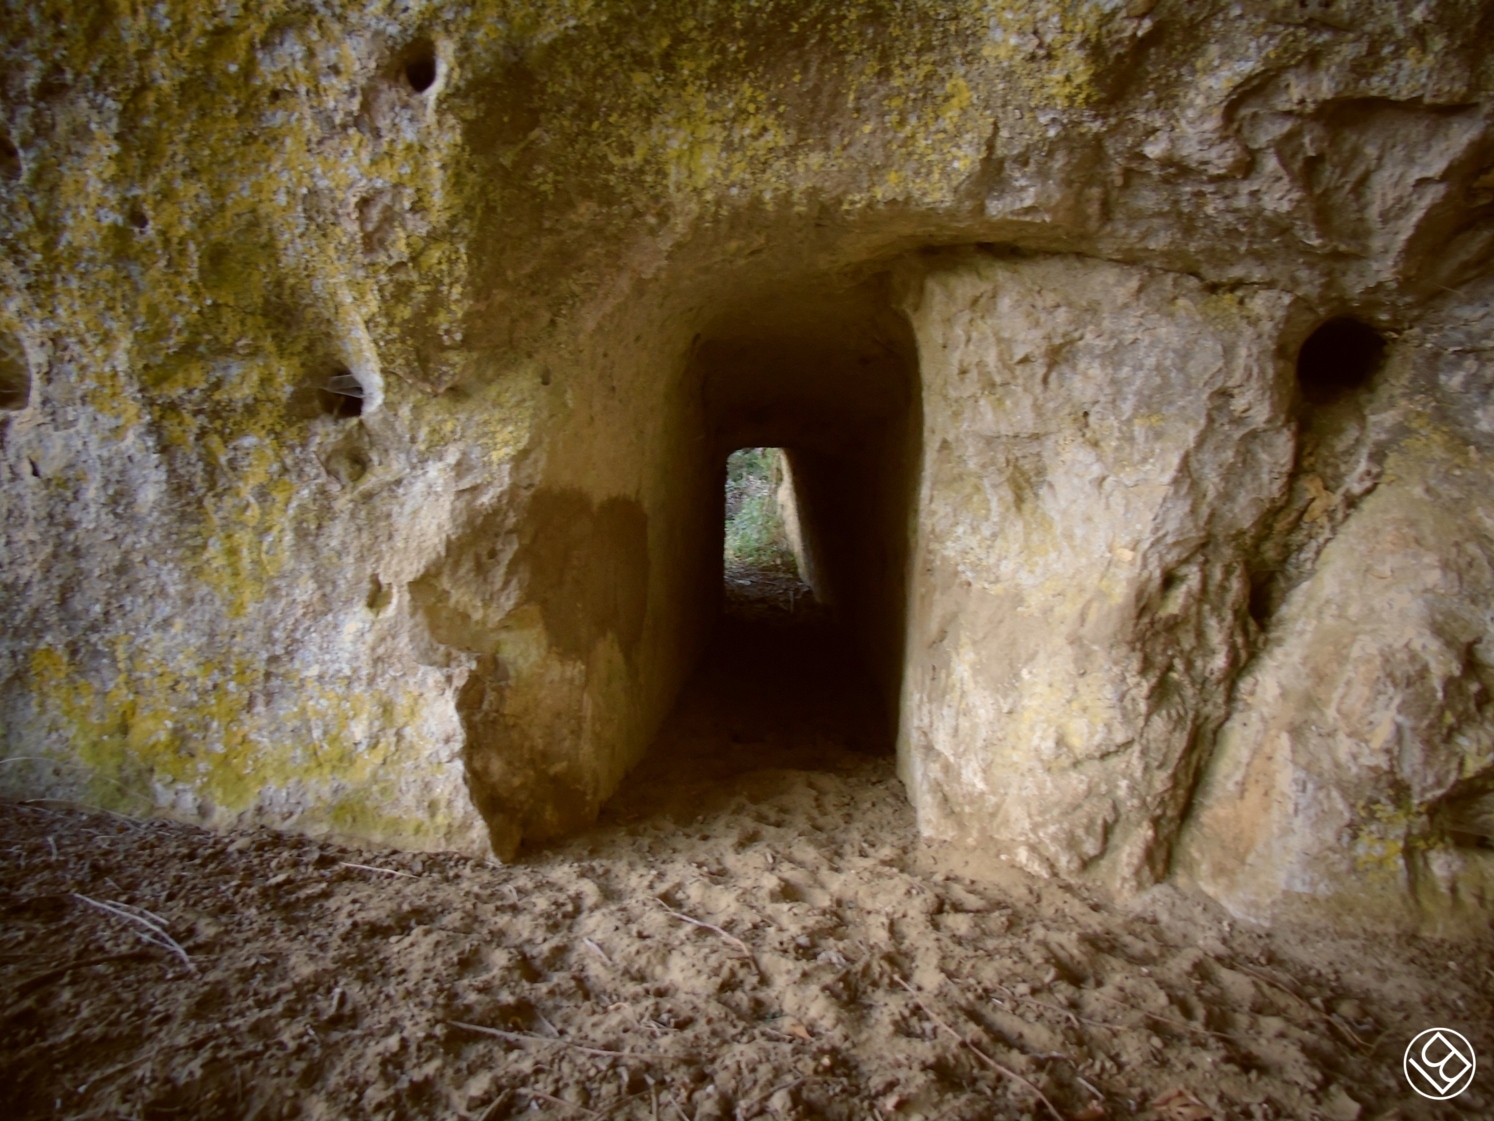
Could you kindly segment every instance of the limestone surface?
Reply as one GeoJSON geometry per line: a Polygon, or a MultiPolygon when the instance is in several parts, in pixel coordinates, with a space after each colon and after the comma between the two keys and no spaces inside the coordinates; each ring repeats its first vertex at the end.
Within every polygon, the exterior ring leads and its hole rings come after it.
{"type": "Polygon", "coordinates": [[[1103,866],[1118,884],[1134,887],[1165,875],[1201,753],[1227,712],[1231,680],[1249,655],[1246,555],[1284,499],[1293,461],[1289,374],[1275,358],[1294,300],[1277,291],[1210,292],[1192,277],[1071,258],[988,260],[926,278],[913,314],[923,360],[925,439],[904,716],[904,771],[925,829],[995,843],[1030,871],[1071,874],[1103,866]]]}

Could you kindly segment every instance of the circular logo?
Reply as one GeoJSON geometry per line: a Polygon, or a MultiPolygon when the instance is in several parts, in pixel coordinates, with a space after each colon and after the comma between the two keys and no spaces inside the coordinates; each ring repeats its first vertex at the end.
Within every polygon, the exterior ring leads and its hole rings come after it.
{"type": "Polygon", "coordinates": [[[1476,1057],[1472,1046],[1463,1035],[1449,1028],[1432,1028],[1421,1032],[1407,1045],[1403,1061],[1404,1073],[1412,1089],[1423,1097],[1432,1100],[1446,1100],[1458,1096],[1470,1085],[1476,1069],[1476,1057]]]}

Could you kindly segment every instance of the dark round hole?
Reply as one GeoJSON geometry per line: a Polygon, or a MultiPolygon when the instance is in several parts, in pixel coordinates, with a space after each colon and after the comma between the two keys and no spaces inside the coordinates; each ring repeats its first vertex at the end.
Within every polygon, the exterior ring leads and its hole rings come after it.
{"type": "Polygon", "coordinates": [[[143,232],[149,228],[150,224],[150,219],[142,209],[138,207],[133,207],[129,212],[127,219],[131,227],[138,231],[143,232]]]}
{"type": "Polygon", "coordinates": [[[1304,398],[1313,405],[1330,404],[1367,385],[1381,365],[1386,344],[1384,338],[1373,328],[1351,317],[1341,316],[1326,321],[1310,335],[1300,348],[1297,361],[1297,376],[1304,398]]]}
{"type": "Polygon", "coordinates": [[[424,92],[434,84],[438,71],[438,65],[434,45],[428,41],[421,41],[411,45],[405,54],[404,74],[411,88],[417,92],[424,92]]]}
{"type": "Polygon", "coordinates": [[[1251,571],[1247,607],[1249,615],[1259,629],[1264,630],[1273,612],[1273,595],[1272,580],[1275,574],[1269,570],[1251,571]]]}
{"type": "Polygon", "coordinates": [[[364,394],[363,387],[351,372],[343,368],[330,375],[318,389],[318,397],[324,414],[341,419],[359,418],[363,412],[364,394]]]}
{"type": "Polygon", "coordinates": [[[0,178],[11,180],[19,179],[23,170],[22,162],[19,151],[7,137],[0,136],[0,178]]]}
{"type": "Polygon", "coordinates": [[[29,402],[31,387],[30,368],[20,341],[7,333],[0,333],[0,411],[15,411],[24,409],[29,402]]]}
{"type": "Polygon", "coordinates": [[[345,396],[340,396],[330,403],[328,410],[329,414],[339,419],[350,419],[360,417],[362,413],[363,403],[361,398],[345,396]]]}

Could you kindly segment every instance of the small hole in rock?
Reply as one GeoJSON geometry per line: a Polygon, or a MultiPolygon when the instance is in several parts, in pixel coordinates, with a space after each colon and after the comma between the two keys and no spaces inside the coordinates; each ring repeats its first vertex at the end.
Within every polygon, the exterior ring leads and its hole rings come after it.
{"type": "Polygon", "coordinates": [[[1314,405],[1332,404],[1351,392],[1367,385],[1381,366],[1386,343],[1380,333],[1365,323],[1347,316],[1331,318],[1317,328],[1302,345],[1297,358],[1297,377],[1305,400],[1314,405]]]}
{"type": "Polygon", "coordinates": [[[132,207],[128,214],[127,219],[131,227],[138,231],[143,232],[149,228],[150,224],[150,219],[142,209],[138,207],[132,207]]]}
{"type": "Polygon", "coordinates": [[[345,369],[340,369],[327,378],[317,391],[323,413],[342,419],[356,418],[362,416],[364,397],[364,387],[351,372],[345,369]]]}
{"type": "Polygon", "coordinates": [[[7,137],[0,136],[0,178],[13,181],[19,179],[22,173],[23,167],[19,151],[7,137]]]}
{"type": "Polygon", "coordinates": [[[1494,849],[1494,794],[1474,792],[1446,799],[1432,813],[1433,820],[1441,825],[1448,839],[1455,847],[1467,849],[1494,849]]]}
{"type": "Polygon", "coordinates": [[[7,334],[0,334],[0,410],[17,411],[25,408],[29,402],[31,383],[29,364],[18,340],[7,334]]]}
{"type": "Polygon", "coordinates": [[[351,445],[345,444],[331,452],[324,464],[329,475],[345,488],[353,487],[367,474],[371,464],[369,457],[365,450],[355,444],[351,445]]]}
{"type": "Polygon", "coordinates": [[[1273,611],[1273,572],[1263,571],[1251,573],[1247,609],[1250,617],[1259,630],[1264,631],[1273,611]]]}
{"type": "Polygon", "coordinates": [[[367,602],[368,609],[376,615],[392,602],[393,596],[391,588],[383,583],[377,575],[372,577],[367,602]]]}
{"type": "Polygon", "coordinates": [[[417,92],[424,92],[434,84],[438,73],[438,64],[434,46],[429,40],[421,40],[411,45],[406,51],[404,65],[404,75],[411,88],[417,92]]]}

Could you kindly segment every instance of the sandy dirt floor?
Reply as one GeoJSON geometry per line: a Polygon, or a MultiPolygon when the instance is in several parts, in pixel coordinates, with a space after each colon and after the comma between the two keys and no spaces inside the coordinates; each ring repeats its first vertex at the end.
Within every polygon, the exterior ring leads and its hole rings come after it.
{"type": "Polygon", "coordinates": [[[917,840],[870,685],[849,667],[832,627],[785,579],[764,591],[737,572],[720,638],[654,749],[589,833],[501,868],[455,856],[365,851],[264,831],[222,835],[175,823],[135,821],[55,803],[0,804],[0,1117],[21,1118],[635,1118],[641,1121],[748,1121],[751,1117],[963,1121],[980,1118],[1329,1119],[1489,1117],[1494,1109],[1487,1070],[1456,1103],[1423,1102],[1402,1081],[1402,1052],[1415,1032],[1437,1024],[1462,1030],[1494,1065],[1494,958],[1488,946],[1252,928],[1171,887],[1124,908],[917,840]]]}

